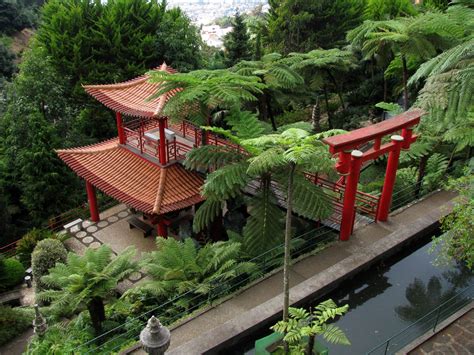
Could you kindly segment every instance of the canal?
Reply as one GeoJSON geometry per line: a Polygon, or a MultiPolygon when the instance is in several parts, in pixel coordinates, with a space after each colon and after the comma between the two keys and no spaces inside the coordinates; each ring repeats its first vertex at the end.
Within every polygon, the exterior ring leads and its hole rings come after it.
{"type": "MultiPolygon", "coordinates": [[[[344,331],[351,341],[352,346],[346,346],[326,344],[330,350],[330,354],[364,354],[420,318],[473,283],[471,271],[459,264],[454,263],[447,266],[438,266],[432,265],[437,252],[429,253],[431,246],[430,238],[427,237],[394,256],[359,274],[354,278],[343,283],[335,290],[322,299],[316,299],[310,302],[306,308],[316,305],[321,301],[331,297],[338,305],[349,304],[349,312],[335,322],[344,331]]],[[[255,339],[246,339],[243,343],[220,353],[231,354],[254,354],[253,344],[256,338],[270,334],[270,330],[262,329],[255,333],[255,339]]]]}

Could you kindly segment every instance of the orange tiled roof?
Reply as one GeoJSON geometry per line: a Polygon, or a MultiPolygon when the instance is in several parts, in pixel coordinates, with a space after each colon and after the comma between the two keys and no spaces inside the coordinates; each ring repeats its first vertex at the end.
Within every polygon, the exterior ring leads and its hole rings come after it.
{"type": "Polygon", "coordinates": [[[63,150],[58,150],[59,157],[73,170],[80,176],[105,193],[126,204],[136,209],[149,214],[160,214],[170,212],[191,206],[203,200],[200,194],[200,188],[203,184],[203,178],[196,173],[184,169],[179,163],[166,167],[161,167],[139,156],[118,144],[118,139],[114,139],[89,146],[63,150]]]}
{"type": "MultiPolygon", "coordinates": [[[[106,106],[114,111],[119,112],[126,115],[138,117],[153,117],[158,116],[169,97],[176,93],[176,90],[149,101],[147,99],[151,96],[156,93],[161,83],[149,83],[150,76],[146,74],[136,78],[122,83],[99,85],[85,85],[83,86],[87,93],[88,93],[106,106]]],[[[154,70],[161,71],[166,71],[173,74],[177,71],[163,63],[160,67],[154,70]]]]}

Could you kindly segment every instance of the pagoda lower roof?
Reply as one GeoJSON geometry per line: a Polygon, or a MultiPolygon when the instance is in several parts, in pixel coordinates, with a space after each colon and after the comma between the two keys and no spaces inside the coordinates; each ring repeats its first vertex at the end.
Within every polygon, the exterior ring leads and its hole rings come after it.
{"type": "MultiPolygon", "coordinates": [[[[169,98],[177,92],[177,90],[172,91],[151,100],[148,99],[158,91],[160,83],[155,83],[149,82],[150,74],[146,74],[131,80],[119,83],[100,85],[83,85],[85,91],[106,106],[114,111],[130,116],[139,117],[158,117],[164,105],[169,98]]],[[[169,73],[174,73],[177,71],[163,63],[160,67],[153,70],[156,71],[165,71],[169,73]]]]}
{"type": "Polygon", "coordinates": [[[162,214],[182,209],[203,201],[200,191],[204,179],[196,172],[188,171],[178,163],[165,167],[161,167],[120,145],[117,138],[97,144],[83,147],[56,151],[60,158],[78,175],[106,194],[131,207],[148,214],[162,214]]]}

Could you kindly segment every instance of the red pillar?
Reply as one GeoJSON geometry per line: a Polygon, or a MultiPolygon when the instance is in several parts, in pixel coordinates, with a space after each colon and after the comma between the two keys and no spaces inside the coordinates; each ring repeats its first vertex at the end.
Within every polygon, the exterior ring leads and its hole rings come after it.
{"type": "Polygon", "coordinates": [[[119,139],[119,143],[121,144],[125,144],[125,136],[123,127],[123,123],[122,116],[120,112],[116,112],[116,120],[117,128],[119,139]]]}
{"type": "Polygon", "coordinates": [[[391,202],[393,190],[396,178],[396,174],[398,166],[399,157],[404,138],[398,135],[392,135],[391,139],[393,143],[393,149],[390,151],[387,164],[386,173],[384,183],[380,200],[378,208],[377,220],[381,221],[385,221],[387,220],[391,202]]]}
{"type": "Polygon", "coordinates": [[[166,152],[166,145],[165,124],[165,120],[160,118],[159,123],[159,158],[160,164],[165,165],[166,165],[167,161],[166,152]]]}
{"type": "Polygon", "coordinates": [[[362,159],[363,153],[358,150],[352,150],[351,157],[349,174],[346,181],[343,205],[340,234],[340,240],[347,241],[352,233],[353,225],[355,214],[355,200],[360,173],[360,169],[362,164],[362,159]]]}
{"type": "Polygon", "coordinates": [[[91,219],[93,222],[97,222],[100,220],[99,215],[97,204],[96,193],[95,188],[90,182],[86,181],[86,188],[89,206],[90,211],[91,219]]]}
{"type": "Polygon", "coordinates": [[[166,224],[163,218],[164,217],[159,217],[157,227],[157,236],[166,238],[168,235],[167,225],[166,224]]]}

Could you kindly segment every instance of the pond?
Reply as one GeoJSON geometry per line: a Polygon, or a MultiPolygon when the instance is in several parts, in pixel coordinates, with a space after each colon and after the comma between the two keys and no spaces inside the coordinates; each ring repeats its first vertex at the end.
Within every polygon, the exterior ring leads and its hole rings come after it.
{"type": "MultiPolygon", "coordinates": [[[[332,345],[326,344],[330,350],[330,354],[363,354],[369,351],[458,293],[473,282],[472,273],[466,268],[459,264],[454,263],[448,266],[433,266],[434,254],[427,253],[432,245],[428,237],[405,250],[347,281],[322,299],[316,299],[308,304],[307,308],[315,305],[328,298],[332,298],[338,305],[349,304],[349,312],[335,322],[344,331],[351,341],[351,346],[332,345]]],[[[270,333],[267,329],[261,329],[255,333],[255,339],[246,339],[241,343],[221,353],[232,354],[254,354],[253,346],[254,340],[270,333]]]]}

